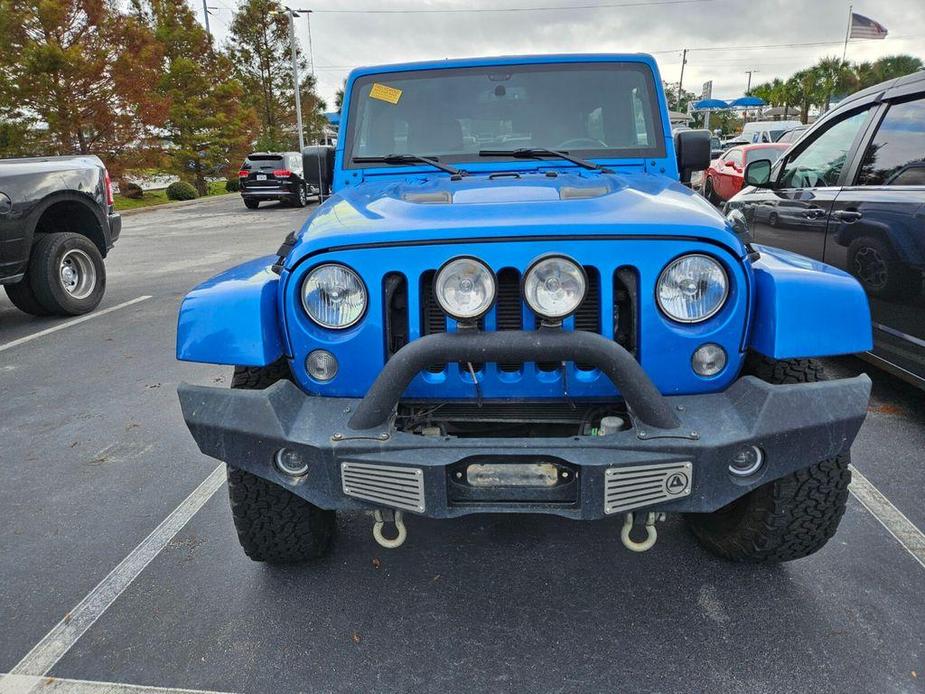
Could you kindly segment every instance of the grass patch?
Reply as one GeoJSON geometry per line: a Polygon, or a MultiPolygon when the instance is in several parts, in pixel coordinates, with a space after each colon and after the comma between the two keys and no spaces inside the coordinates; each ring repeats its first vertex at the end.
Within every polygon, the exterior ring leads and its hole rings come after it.
{"type": "MultiPolygon", "coordinates": [[[[121,211],[159,205],[171,202],[166,195],[166,189],[158,189],[145,191],[142,199],[129,199],[117,194],[114,197],[114,203],[116,211],[121,211]]],[[[209,187],[208,196],[224,195],[228,194],[225,188],[225,180],[209,182],[209,187]]]]}

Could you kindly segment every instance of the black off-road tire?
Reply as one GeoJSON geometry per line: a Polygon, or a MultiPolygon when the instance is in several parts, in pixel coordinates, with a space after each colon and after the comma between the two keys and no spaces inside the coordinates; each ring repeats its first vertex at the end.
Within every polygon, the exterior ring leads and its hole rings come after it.
{"type": "MultiPolygon", "coordinates": [[[[255,561],[279,564],[304,562],[324,556],[330,549],[334,535],[336,520],[335,512],[322,509],[293,494],[284,488],[229,464],[226,469],[232,515],[239,541],[247,556],[255,561]]],[[[287,363],[284,359],[266,367],[236,367],[231,388],[252,389],[263,389],[280,380],[292,378],[287,363]]]]}
{"type": "MultiPolygon", "coordinates": [[[[850,453],[844,454],[819,462],[779,479],[769,482],[713,513],[685,515],[691,530],[702,545],[714,554],[731,561],[760,563],[778,563],[805,557],[821,549],[835,533],[846,508],[850,476],[850,453]]],[[[778,360],[752,355],[747,362],[745,372],[773,384],[813,382],[826,379],[820,363],[810,359],[778,360]]]]}
{"type": "Polygon", "coordinates": [[[250,198],[245,197],[243,200],[244,204],[247,209],[258,209],[260,202],[261,201],[250,198]]]}
{"type": "Polygon", "coordinates": [[[19,282],[15,284],[3,285],[10,302],[20,310],[28,314],[35,316],[44,316],[51,315],[49,311],[39,303],[32,289],[28,275],[19,282]]]}
{"type": "Polygon", "coordinates": [[[76,233],[65,232],[40,235],[32,248],[27,276],[36,300],[49,314],[75,316],[90,312],[98,306],[105,292],[106,272],[102,256],[95,244],[86,237],[76,233]],[[65,257],[70,257],[76,266],[86,264],[85,275],[93,279],[88,281],[86,296],[68,293],[62,278],[61,265],[65,257]]]}
{"type": "Polygon", "coordinates": [[[859,281],[869,295],[886,300],[895,299],[912,298],[918,295],[922,288],[922,276],[920,271],[903,263],[894,249],[887,241],[870,236],[862,236],[853,240],[849,245],[847,253],[849,270],[859,281]]]}

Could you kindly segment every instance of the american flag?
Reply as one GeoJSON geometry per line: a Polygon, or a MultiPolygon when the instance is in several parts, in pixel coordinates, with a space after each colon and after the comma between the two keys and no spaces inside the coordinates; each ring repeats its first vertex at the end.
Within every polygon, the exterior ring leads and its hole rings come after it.
{"type": "Polygon", "coordinates": [[[881,24],[865,16],[856,13],[852,13],[850,32],[850,38],[871,39],[883,39],[888,35],[888,30],[881,24]]]}

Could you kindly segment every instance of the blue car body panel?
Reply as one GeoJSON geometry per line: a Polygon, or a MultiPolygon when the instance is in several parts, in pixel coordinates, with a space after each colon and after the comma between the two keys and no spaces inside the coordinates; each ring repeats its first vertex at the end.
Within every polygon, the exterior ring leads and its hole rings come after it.
{"type": "Polygon", "coordinates": [[[183,300],[179,314],[177,334],[177,359],[188,361],[245,366],[263,366],[278,360],[283,353],[278,306],[279,277],[271,268],[277,257],[269,256],[253,260],[225,271],[194,288],[183,300]]]}
{"type": "Polygon", "coordinates": [[[756,302],[751,334],[750,345],[754,350],[777,359],[826,356],[864,352],[872,349],[872,331],[868,300],[860,284],[849,274],[837,268],[788,251],[756,245],[762,257],[753,264],[756,292],[756,302]]]}

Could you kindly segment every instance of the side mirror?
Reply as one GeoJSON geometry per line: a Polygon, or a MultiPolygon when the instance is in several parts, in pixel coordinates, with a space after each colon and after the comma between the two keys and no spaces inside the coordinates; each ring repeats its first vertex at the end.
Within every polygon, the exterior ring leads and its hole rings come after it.
{"type": "Polygon", "coordinates": [[[746,166],[744,174],[744,180],[746,185],[758,187],[768,187],[769,183],[772,166],[771,160],[761,159],[751,162],[746,166]]]}
{"type": "Polygon", "coordinates": [[[711,150],[710,133],[706,130],[685,130],[675,133],[674,140],[678,167],[682,183],[690,184],[692,172],[705,170],[709,167],[711,150]]]}

